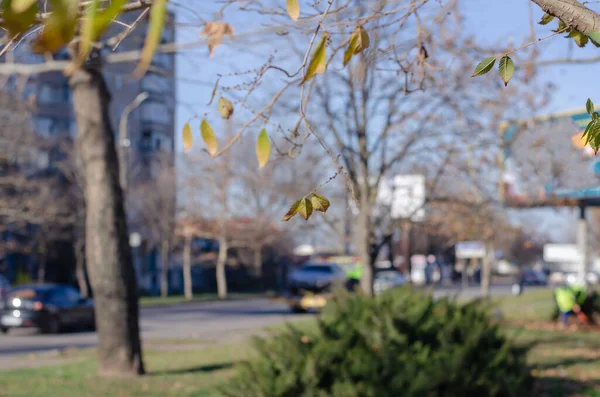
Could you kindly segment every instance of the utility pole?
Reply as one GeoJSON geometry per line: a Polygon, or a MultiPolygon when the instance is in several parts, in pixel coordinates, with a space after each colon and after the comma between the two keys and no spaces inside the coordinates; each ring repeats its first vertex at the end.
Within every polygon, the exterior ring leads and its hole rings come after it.
{"type": "Polygon", "coordinates": [[[120,173],[120,180],[123,191],[126,194],[128,182],[129,160],[129,152],[131,144],[129,137],[127,125],[129,116],[131,112],[141,105],[141,103],[149,97],[148,92],[141,92],[134,100],[125,107],[121,116],[119,126],[119,135],[120,173]]]}

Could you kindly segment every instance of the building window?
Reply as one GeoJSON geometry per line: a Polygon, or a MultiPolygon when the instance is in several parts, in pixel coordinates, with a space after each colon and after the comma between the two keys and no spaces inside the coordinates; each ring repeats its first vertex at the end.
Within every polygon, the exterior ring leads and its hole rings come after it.
{"type": "Polygon", "coordinates": [[[114,76],[114,80],[115,88],[118,90],[122,89],[124,86],[124,78],[122,75],[118,74],[114,76]]]}
{"type": "Polygon", "coordinates": [[[141,117],[143,122],[152,123],[156,123],[166,125],[170,125],[171,119],[168,109],[164,104],[153,102],[145,102],[141,107],[141,117]]]}
{"type": "Polygon", "coordinates": [[[72,122],[68,119],[57,118],[42,116],[36,117],[34,122],[35,124],[36,132],[42,136],[47,137],[54,136],[67,133],[72,135],[72,122]]]}
{"type": "Polygon", "coordinates": [[[163,94],[166,92],[170,91],[169,83],[169,79],[164,76],[154,73],[148,72],[142,81],[142,88],[144,91],[153,92],[159,94],[163,94]]]}
{"type": "Polygon", "coordinates": [[[142,133],[142,137],[140,142],[141,150],[145,152],[147,152],[151,151],[152,145],[151,147],[152,131],[150,130],[143,130],[142,133]]]}
{"type": "Polygon", "coordinates": [[[45,83],[38,84],[37,99],[38,103],[43,104],[54,104],[71,103],[72,99],[70,91],[66,84],[60,85],[53,85],[45,83]]]}

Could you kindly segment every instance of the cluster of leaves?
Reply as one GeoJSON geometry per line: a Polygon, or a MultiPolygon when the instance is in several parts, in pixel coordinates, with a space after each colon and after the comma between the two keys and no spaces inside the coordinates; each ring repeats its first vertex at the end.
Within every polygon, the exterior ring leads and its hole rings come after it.
{"type": "Polygon", "coordinates": [[[298,214],[306,220],[312,215],[313,211],[319,211],[323,213],[327,211],[330,206],[330,203],[328,199],[320,194],[312,193],[310,198],[306,196],[294,202],[282,220],[283,221],[288,221],[298,214]]]}
{"type": "MultiPolygon", "coordinates": [[[[311,55],[310,60],[301,84],[305,83],[317,74],[323,74],[327,66],[327,59],[326,50],[329,34],[325,32],[311,55]]],[[[345,67],[353,56],[359,54],[370,46],[370,42],[369,37],[367,32],[361,24],[355,28],[350,37],[348,47],[344,53],[343,64],[345,67]]],[[[300,15],[300,10],[298,0],[287,0],[286,3],[288,15],[295,23],[300,15]]]]}
{"type": "Polygon", "coordinates": [[[596,154],[600,148],[600,115],[594,108],[594,104],[589,97],[586,102],[586,110],[588,114],[593,118],[588,124],[581,138],[585,140],[584,146],[590,145],[593,149],[596,154]]]}
{"type": "MultiPolygon", "coordinates": [[[[553,32],[560,33],[568,33],[566,38],[573,38],[576,45],[583,48],[590,40],[596,47],[600,47],[600,32],[592,32],[587,35],[577,30],[578,29],[568,28],[567,26],[563,21],[559,19],[557,29],[553,32]]],[[[538,23],[541,25],[547,25],[556,18],[554,16],[546,13],[538,23]]]]}
{"type": "MultiPolygon", "coordinates": [[[[507,86],[514,73],[515,66],[513,60],[509,56],[505,55],[500,59],[498,71],[506,87],[507,86]]],[[[473,74],[472,77],[475,77],[483,75],[489,72],[493,67],[496,61],[496,57],[489,57],[484,60],[477,65],[473,74]]]]}
{"type": "MultiPolygon", "coordinates": [[[[80,65],[88,57],[94,41],[98,40],[107,27],[123,12],[123,7],[129,2],[125,0],[115,0],[108,2],[106,7],[102,9],[103,0],[92,0],[85,9],[80,9],[80,2],[69,0],[49,0],[50,13],[45,15],[40,13],[37,0],[3,0],[2,7],[3,25],[7,30],[11,40],[19,39],[34,26],[39,23],[44,24],[41,32],[34,41],[32,47],[33,51],[41,54],[48,53],[55,53],[73,40],[77,34],[78,20],[82,20],[78,55],[75,65],[80,65]]],[[[161,34],[166,18],[166,8],[167,0],[154,0],[151,6],[150,21],[143,51],[135,74],[139,76],[143,75],[149,66],[154,53],[161,39],[161,34]]]]}
{"type": "MultiPolygon", "coordinates": [[[[560,19],[558,21],[558,28],[553,32],[558,33],[567,33],[567,38],[572,38],[579,47],[584,47],[590,40],[596,47],[600,47],[600,32],[589,32],[585,34],[576,29],[570,28],[560,19]]],[[[499,73],[506,86],[514,73],[514,68],[515,68],[513,60],[506,54],[500,58],[499,67],[499,73]]],[[[472,77],[475,77],[483,75],[489,72],[493,67],[497,57],[490,57],[485,59],[477,65],[473,74],[472,77]]],[[[547,25],[556,18],[552,15],[546,13],[538,23],[542,25],[547,25]]]]}
{"type": "Polygon", "coordinates": [[[291,397],[302,396],[355,397],[439,396],[531,396],[531,378],[526,362],[526,349],[516,348],[488,318],[488,310],[479,303],[461,304],[448,300],[436,300],[407,288],[390,291],[377,298],[369,298],[363,295],[340,292],[326,308],[315,329],[304,330],[291,325],[284,332],[256,342],[257,353],[254,359],[241,364],[236,375],[223,392],[227,397],[291,397]]]}
{"type": "MultiPolygon", "coordinates": [[[[256,154],[259,168],[263,168],[269,161],[271,150],[271,143],[265,128],[263,128],[258,135],[256,146],[256,154]]],[[[214,131],[206,118],[203,118],[200,124],[200,128],[201,136],[206,146],[206,149],[210,155],[214,157],[218,154],[218,142],[214,131]]],[[[226,98],[220,97],[218,101],[218,109],[223,119],[229,119],[234,112],[234,108],[233,103],[226,98]]],[[[185,152],[189,151],[193,145],[193,134],[189,121],[183,126],[182,138],[185,152]]]]}

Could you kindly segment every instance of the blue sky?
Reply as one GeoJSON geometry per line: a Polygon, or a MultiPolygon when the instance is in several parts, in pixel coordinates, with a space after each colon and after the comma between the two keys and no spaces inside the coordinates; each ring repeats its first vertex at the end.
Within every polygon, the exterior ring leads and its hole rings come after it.
{"type": "MultiPolygon", "coordinates": [[[[261,42],[253,42],[252,32],[261,29],[260,23],[256,20],[226,10],[225,20],[235,26],[237,39],[232,43],[229,39],[225,39],[223,45],[216,50],[214,59],[209,58],[207,49],[203,45],[178,56],[178,95],[176,139],[179,152],[181,148],[180,132],[184,123],[194,116],[202,117],[208,110],[207,105],[216,75],[227,71],[243,72],[247,69],[256,67],[264,62],[265,52],[255,51],[253,47],[269,48],[269,43],[261,42]]],[[[531,4],[530,0],[462,0],[461,5],[465,22],[465,28],[483,47],[511,43],[515,48],[525,43],[530,29],[530,5],[535,23],[539,21],[543,13],[536,4],[531,4]]],[[[552,81],[556,87],[549,106],[540,113],[548,113],[583,108],[587,97],[600,101],[600,96],[597,96],[599,85],[596,75],[597,65],[570,65],[546,67],[540,71],[541,80],[552,81]]],[[[600,49],[590,44],[582,50],[559,35],[537,44],[543,59],[555,59],[569,57],[585,58],[599,55],[600,49]]],[[[546,229],[564,230],[563,235],[553,236],[559,240],[570,239],[571,232],[562,226],[564,217],[549,216],[546,210],[538,214],[532,213],[527,216],[539,222],[538,218],[546,218],[546,229]]],[[[197,40],[202,25],[186,27],[178,30],[178,42],[186,42],[197,40]]],[[[200,14],[207,19],[216,6],[205,0],[183,0],[179,2],[198,10],[198,5],[202,2],[200,14]]],[[[557,25],[554,20],[550,25],[542,26],[535,24],[536,37],[548,36],[557,25]]],[[[192,24],[198,19],[187,14],[182,20],[192,24]]],[[[518,69],[519,63],[518,51],[513,57],[518,69]]],[[[491,74],[480,78],[500,78],[491,74]]],[[[471,75],[473,70],[464,70],[471,75]]],[[[478,60],[473,60],[474,67],[478,60]]]]}

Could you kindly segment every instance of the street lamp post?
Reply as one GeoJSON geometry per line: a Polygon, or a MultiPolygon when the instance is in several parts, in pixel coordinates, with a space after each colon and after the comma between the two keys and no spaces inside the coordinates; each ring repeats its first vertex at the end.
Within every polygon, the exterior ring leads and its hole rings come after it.
{"type": "Polygon", "coordinates": [[[128,183],[129,157],[128,157],[131,144],[129,137],[127,125],[129,115],[134,110],[145,100],[150,96],[147,92],[140,92],[134,100],[125,107],[121,116],[119,126],[119,136],[120,172],[121,186],[124,192],[126,192],[128,183]]]}

